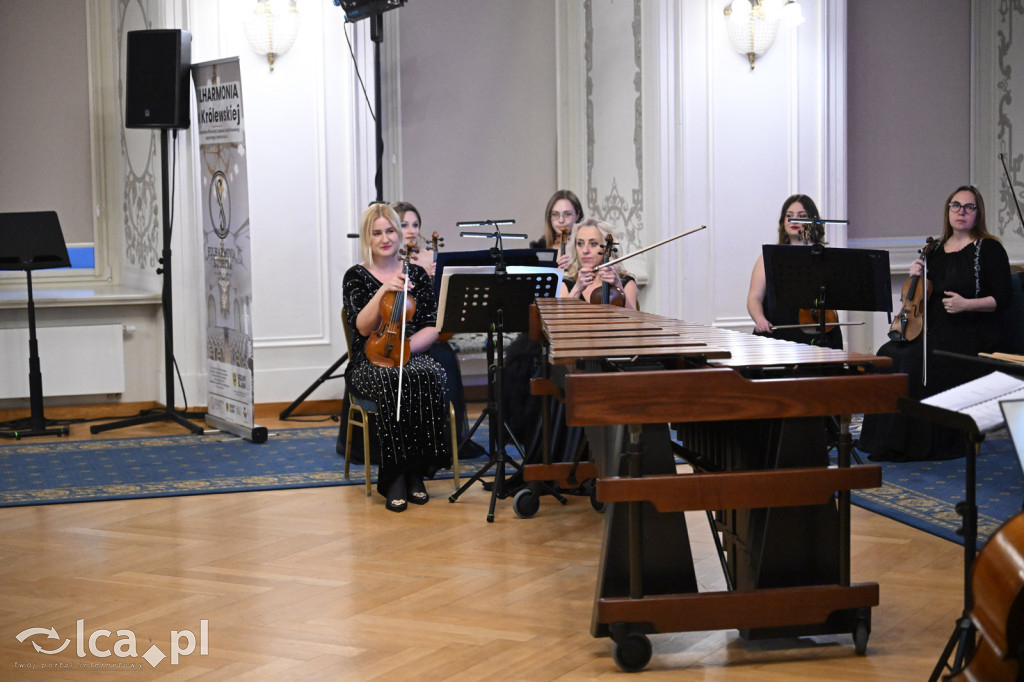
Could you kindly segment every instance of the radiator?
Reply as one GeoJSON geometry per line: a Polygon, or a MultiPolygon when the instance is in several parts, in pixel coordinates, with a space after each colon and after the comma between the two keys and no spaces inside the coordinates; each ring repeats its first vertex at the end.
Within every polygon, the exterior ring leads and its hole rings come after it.
{"type": "MultiPolygon", "coordinates": [[[[120,324],[65,327],[38,327],[37,334],[44,397],[123,393],[125,388],[123,331],[120,324]]],[[[0,399],[29,397],[29,334],[27,328],[0,329],[0,399]]]]}

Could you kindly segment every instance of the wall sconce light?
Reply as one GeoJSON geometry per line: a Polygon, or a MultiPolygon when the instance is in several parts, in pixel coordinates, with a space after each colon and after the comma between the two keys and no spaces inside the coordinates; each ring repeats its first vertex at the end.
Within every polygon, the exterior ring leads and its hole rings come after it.
{"type": "Polygon", "coordinates": [[[794,0],[752,0],[732,0],[724,10],[728,35],[734,47],[739,53],[747,55],[752,71],[757,57],[764,55],[772,45],[776,36],[780,20],[792,25],[802,23],[804,19],[799,4],[794,0]]]}
{"type": "Polygon", "coordinates": [[[273,71],[276,56],[283,55],[293,46],[299,30],[300,18],[297,8],[297,0],[257,0],[252,10],[243,20],[243,25],[249,45],[257,54],[266,55],[271,72],[273,71]]]}

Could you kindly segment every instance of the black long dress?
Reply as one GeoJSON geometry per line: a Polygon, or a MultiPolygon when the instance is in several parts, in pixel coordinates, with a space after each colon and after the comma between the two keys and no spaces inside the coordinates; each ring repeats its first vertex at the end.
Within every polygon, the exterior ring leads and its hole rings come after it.
{"type": "MultiPolygon", "coordinates": [[[[365,356],[367,338],[358,333],[355,319],[382,285],[363,265],[355,265],[346,272],[343,282],[343,294],[347,325],[352,332],[352,348],[345,379],[353,391],[376,402],[378,410],[373,429],[380,454],[377,490],[386,496],[390,484],[400,475],[411,477],[432,477],[438,469],[449,465],[451,461],[450,439],[446,437],[448,418],[446,392],[446,374],[440,365],[426,353],[413,355],[403,369],[401,411],[399,418],[395,419],[400,371],[396,368],[376,367],[365,356]]],[[[409,268],[409,296],[417,303],[413,319],[407,325],[406,333],[410,336],[418,330],[435,324],[437,311],[430,277],[422,267],[412,264],[409,268]]]]}
{"type": "MultiPolygon", "coordinates": [[[[941,245],[928,258],[928,278],[932,285],[932,293],[927,306],[929,359],[926,386],[922,386],[923,356],[921,336],[911,342],[889,341],[878,350],[878,355],[894,358],[892,372],[908,374],[908,397],[919,400],[961,384],[983,374],[965,363],[931,354],[936,349],[967,355],[1002,350],[1006,341],[1006,312],[1012,297],[1012,285],[1007,253],[998,240],[980,239],[956,252],[946,254],[941,245]],[[992,312],[965,312],[953,314],[944,310],[943,299],[947,290],[969,299],[993,296],[998,307],[992,312]]],[[[913,461],[951,459],[965,455],[965,440],[962,434],[898,414],[866,415],[858,449],[872,454],[871,459],[877,461],[913,461]]]]}

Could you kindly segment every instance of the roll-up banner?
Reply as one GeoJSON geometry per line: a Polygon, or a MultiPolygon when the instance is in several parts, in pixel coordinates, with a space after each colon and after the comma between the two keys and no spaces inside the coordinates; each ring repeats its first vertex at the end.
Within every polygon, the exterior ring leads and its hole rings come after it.
{"type": "Polygon", "coordinates": [[[251,247],[243,109],[238,57],[193,64],[192,71],[197,103],[196,128],[198,132],[205,282],[207,369],[207,424],[256,442],[266,441],[266,428],[254,425],[251,247]]]}

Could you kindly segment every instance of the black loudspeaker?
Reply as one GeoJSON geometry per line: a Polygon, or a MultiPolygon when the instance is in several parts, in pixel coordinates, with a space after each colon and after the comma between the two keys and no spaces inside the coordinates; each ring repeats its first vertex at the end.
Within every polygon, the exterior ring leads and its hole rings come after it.
{"type": "Polygon", "coordinates": [[[191,32],[178,29],[133,30],[127,33],[127,74],[125,86],[125,127],[132,128],[184,129],[190,126],[189,105],[189,71],[191,63],[191,32]]]}

